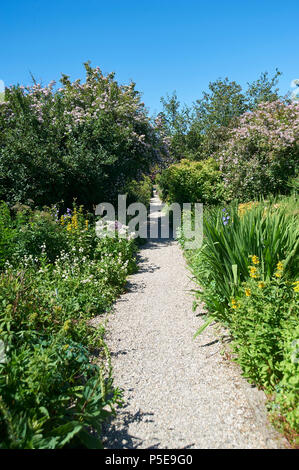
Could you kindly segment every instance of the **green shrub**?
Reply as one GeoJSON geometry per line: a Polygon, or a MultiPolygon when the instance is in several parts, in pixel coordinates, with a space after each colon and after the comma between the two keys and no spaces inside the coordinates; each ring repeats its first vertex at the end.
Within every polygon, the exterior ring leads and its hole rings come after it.
{"type": "MultiPolygon", "coordinates": [[[[299,428],[299,390],[298,371],[299,332],[298,328],[299,310],[298,251],[299,247],[298,218],[298,199],[294,196],[281,198],[271,201],[252,202],[241,204],[232,204],[225,208],[210,208],[204,212],[204,241],[201,249],[185,252],[193,272],[201,287],[196,294],[197,298],[205,302],[208,312],[206,321],[196,334],[200,334],[213,320],[219,321],[228,328],[233,340],[232,346],[235,353],[235,359],[240,365],[246,378],[260,388],[265,390],[269,397],[268,405],[272,415],[291,440],[295,443],[299,428]]],[[[184,236],[182,232],[180,242],[184,245],[184,236]]]]}
{"type": "MultiPolygon", "coordinates": [[[[286,205],[282,200],[280,208],[280,202],[238,204],[233,204],[224,209],[218,208],[212,208],[204,212],[204,237],[202,249],[190,254],[193,271],[200,284],[208,289],[201,294],[204,298],[210,311],[216,313],[217,318],[229,324],[230,318],[227,314],[226,308],[230,301],[231,296],[238,292],[239,286],[249,277],[250,255],[255,254],[260,260],[263,267],[263,274],[266,279],[270,279],[274,272],[277,264],[281,260],[285,260],[285,267],[286,273],[291,280],[295,277],[298,267],[299,242],[298,235],[298,219],[296,211],[287,212],[286,205]]],[[[289,205],[293,208],[295,198],[288,199],[289,205]]]]}
{"type": "Polygon", "coordinates": [[[298,295],[296,303],[296,295],[291,282],[274,276],[270,281],[262,281],[262,275],[257,267],[256,277],[249,280],[243,285],[236,297],[232,299],[230,312],[231,318],[231,324],[230,328],[234,338],[234,348],[238,355],[238,361],[241,365],[245,376],[255,383],[266,389],[272,389],[282,378],[281,371],[279,365],[283,358],[282,340],[284,328],[290,328],[294,334],[293,326],[295,318],[298,322],[298,295]]]}
{"type": "Polygon", "coordinates": [[[298,433],[299,435],[299,339],[298,310],[297,315],[293,315],[290,319],[285,319],[285,325],[282,331],[282,338],[281,345],[283,353],[283,358],[279,365],[280,374],[282,378],[276,387],[273,399],[269,407],[272,414],[277,424],[278,419],[282,423],[282,427],[292,441],[299,443],[298,433]],[[293,433],[297,434],[297,438],[293,433]]]}
{"type": "Polygon", "coordinates": [[[176,202],[180,204],[187,203],[193,203],[197,202],[205,204],[215,204],[219,203],[223,195],[223,191],[220,172],[217,163],[212,159],[197,162],[187,160],[183,160],[179,163],[175,164],[164,170],[157,180],[163,200],[171,203],[176,202]]]}
{"type": "Polygon", "coordinates": [[[0,276],[0,318],[1,340],[5,348],[5,355],[1,358],[0,371],[0,439],[2,448],[55,448],[71,446],[101,447],[100,435],[102,422],[112,410],[113,406],[119,399],[119,392],[113,389],[110,372],[104,374],[104,367],[90,363],[91,346],[104,347],[102,338],[103,330],[95,331],[72,318],[71,313],[64,310],[59,298],[48,287],[40,273],[29,268],[18,271],[9,270],[0,276]],[[98,433],[97,438],[92,437],[90,430],[98,433]]]}
{"type": "Polygon", "coordinates": [[[150,204],[150,200],[152,196],[152,182],[149,176],[143,175],[142,179],[137,181],[133,180],[128,184],[127,188],[127,203],[128,205],[135,202],[139,202],[143,204],[148,208],[150,204]]]}
{"type": "Polygon", "coordinates": [[[73,82],[64,74],[61,79],[62,86],[56,92],[53,88],[54,82],[43,88],[39,83],[27,88],[16,86],[5,89],[5,102],[0,104],[0,198],[13,205],[18,202],[26,203],[29,198],[39,207],[63,201],[64,207],[70,207],[74,199],[89,208],[103,201],[115,202],[118,193],[122,193],[128,182],[137,178],[141,172],[148,172],[153,164],[161,157],[164,147],[159,135],[154,128],[133,83],[127,86],[118,85],[112,73],[104,77],[99,68],[92,68],[87,62],[86,67],[86,82],[81,84],[79,79],[73,82]]]}
{"type": "Polygon", "coordinates": [[[16,233],[14,252],[13,258],[17,261],[19,259],[30,255],[39,258],[44,251],[49,261],[53,263],[62,250],[67,250],[68,244],[67,236],[65,230],[57,222],[54,217],[53,210],[45,208],[43,211],[33,210],[28,207],[19,206],[15,218],[16,233]]]}
{"type": "Polygon", "coordinates": [[[0,205],[0,270],[4,267],[5,261],[11,258],[14,252],[14,248],[15,230],[11,216],[10,211],[7,205],[3,201],[0,205]]]}
{"type": "Polygon", "coordinates": [[[236,198],[247,201],[263,195],[274,194],[289,194],[291,190],[290,181],[298,175],[298,165],[299,149],[298,144],[299,134],[298,130],[299,108],[297,103],[287,104],[279,100],[268,103],[262,103],[252,112],[246,112],[239,119],[238,125],[229,133],[229,140],[224,143],[222,151],[218,152],[216,157],[220,164],[226,190],[226,194],[229,199],[236,198]]]}
{"type": "Polygon", "coordinates": [[[234,350],[237,354],[237,361],[241,366],[245,377],[251,382],[266,390],[272,397],[270,408],[276,417],[283,418],[288,427],[298,434],[299,430],[299,368],[298,364],[299,338],[298,322],[299,318],[299,281],[294,283],[284,279],[283,267],[282,263],[278,263],[277,269],[272,279],[268,281],[262,281],[262,272],[257,268],[255,277],[246,282],[236,298],[232,299],[231,306],[231,320],[230,329],[234,340],[233,345],[234,350]]]}
{"type": "Polygon", "coordinates": [[[123,290],[127,274],[136,269],[135,256],[136,247],[134,240],[129,237],[123,238],[117,233],[115,237],[97,238],[94,223],[88,219],[82,207],[76,207],[59,217],[56,208],[38,211],[23,207],[19,209],[15,218],[11,217],[7,207],[4,203],[1,208],[0,224],[13,230],[13,236],[1,235],[4,242],[12,247],[10,258],[4,252],[0,286],[0,448],[43,448],[80,447],[101,448],[101,424],[113,412],[115,403],[120,404],[120,392],[113,387],[109,353],[103,340],[104,326],[91,327],[88,320],[109,310],[114,300],[123,290]],[[101,356],[97,365],[90,359],[94,352],[101,356]]]}

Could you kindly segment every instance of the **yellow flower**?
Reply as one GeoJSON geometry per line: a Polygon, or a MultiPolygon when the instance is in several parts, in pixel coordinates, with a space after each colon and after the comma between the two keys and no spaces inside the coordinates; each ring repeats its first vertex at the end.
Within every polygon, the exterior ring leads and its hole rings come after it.
{"type": "Polygon", "coordinates": [[[78,219],[76,213],[72,216],[72,227],[76,230],[78,227],[78,219]]]}
{"type": "Polygon", "coordinates": [[[282,277],[283,268],[283,264],[280,260],[277,264],[276,268],[276,272],[274,273],[275,277],[280,278],[282,277]]]}
{"type": "Polygon", "coordinates": [[[259,263],[259,258],[255,255],[251,255],[250,257],[252,260],[253,264],[258,265],[259,263]]]}
{"type": "Polygon", "coordinates": [[[238,304],[234,298],[231,300],[231,306],[233,309],[237,309],[239,305],[238,304]]]}
{"type": "Polygon", "coordinates": [[[277,271],[283,271],[283,263],[280,261],[278,262],[276,267],[277,271]]]}
{"type": "Polygon", "coordinates": [[[261,282],[258,283],[258,287],[261,289],[265,287],[265,283],[261,281],[261,282]]]}
{"type": "Polygon", "coordinates": [[[295,292],[299,292],[299,280],[297,281],[296,281],[293,283],[294,287],[295,288],[293,288],[295,292]]]}
{"type": "Polygon", "coordinates": [[[251,290],[249,288],[245,288],[245,295],[248,297],[252,296],[251,295],[251,290]]]}
{"type": "Polygon", "coordinates": [[[72,225],[73,224],[69,223],[67,225],[67,231],[72,231],[72,225]]]}
{"type": "Polygon", "coordinates": [[[239,204],[238,207],[238,212],[240,217],[242,217],[246,212],[251,210],[259,204],[257,202],[251,201],[251,202],[239,204]]]}
{"type": "Polygon", "coordinates": [[[253,278],[257,278],[257,268],[254,266],[249,266],[250,273],[250,277],[253,278]]]}
{"type": "Polygon", "coordinates": [[[63,328],[62,326],[62,330],[66,332],[70,329],[71,323],[71,321],[70,320],[66,320],[64,323],[63,328]]]}
{"type": "Polygon", "coordinates": [[[85,220],[85,225],[87,231],[88,229],[88,220],[85,220]]]}
{"type": "Polygon", "coordinates": [[[60,219],[61,225],[64,225],[64,216],[62,215],[60,219]]]}

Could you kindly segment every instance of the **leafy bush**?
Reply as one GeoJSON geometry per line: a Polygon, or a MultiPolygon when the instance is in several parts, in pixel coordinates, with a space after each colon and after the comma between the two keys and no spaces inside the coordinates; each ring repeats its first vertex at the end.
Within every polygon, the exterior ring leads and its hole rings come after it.
{"type": "MultiPolygon", "coordinates": [[[[296,442],[296,436],[294,433],[298,436],[299,430],[299,362],[299,340],[298,311],[297,314],[286,320],[286,325],[282,331],[282,336],[281,345],[283,352],[283,358],[279,365],[280,374],[282,378],[275,388],[273,400],[269,407],[276,423],[279,420],[282,424],[282,428],[287,434],[290,440],[296,442]]],[[[297,445],[299,440],[297,436],[297,445]]]]}
{"type": "MultiPolygon", "coordinates": [[[[199,334],[214,320],[219,321],[228,328],[233,339],[233,349],[236,354],[236,360],[241,366],[245,377],[266,391],[270,399],[269,406],[272,415],[282,423],[282,427],[290,439],[295,440],[299,430],[298,371],[299,332],[298,327],[299,306],[298,301],[299,283],[297,279],[299,242],[298,223],[298,201],[296,197],[284,197],[271,201],[258,201],[231,205],[223,209],[219,207],[206,210],[204,214],[204,240],[201,249],[186,252],[192,270],[201,287],[195,296],[204,301],[208,311],[206,321],[195,335],[199,334]]],[[[180,242],[184,245],[184,235],[182,231],[180,242]]]]}
{"type": "Polygon", "coordinates": [[[179,163],[175,164],[164,170],[158,178],[157,182],[159,186],[163,200],[171,203],[176,202],[180,204],[198,202],[206,204],[214,204],[219,203],[222,198],[223,191],[220,171],[217,163],[213,159],[209,159],[199,162],[194,162],[187,160],[183,160],[179,163]]]}
{"type": "Polygon", "coordinates": [[[81,84],[79,79],[72,83],[66,75],[61,76],[62,87],[54,91],[54,82],[43,88],[39,83],[27,88],[16,86],[5,89],[5,101],[0,104],[0,198],[12,204],[18,202],[25,203],[32,198],[37,206],[50,205],[63,200],[65,207],[70,207],[74,198],[81,204],[89,207],[102,201],[114,201],[118,193],[122,193],[128,182],[149,170],[152,164],[160,160],[165,147],[151,123],[139,94],[135,89],[133,83],[127,86],[119,86],[112,73],[104,77],[99,68],[91,68],[89,64],[85,64],[86,74],[86,82],[81,84]]]}
{"type": "Polygon", "coordinates": [[[62,250],[68,250],[68,241],[66,231],[57,223],[57,219],[55,209],[34,210],[27,206],[17,206],[15,214],[13,214],[12,222],[16,228],[15,242],[13,258],[16,262],[25,256],[31,255],[34,257],[40,257],[43,252],[45,252],[49,261],[53,263],[62,250]]]}
{"type": "Polygon", "coordinates": [[[104,331],[92,332],[90,327],[85,327],[85,336],[81,334],[79,342],[74,339],[83,329],[72,320],[66,321],[63,309],[53,294],[47,291],[42,281],[22,270],[17,273],[10,271],[2,274],[0,280],[0,296],[1,302],[0,317],[1,339],[5,347],[5,355],[1,358],[0,371],[0,426],[1,448],[53,448],[78,445],[96,448],[101,446],[100,435],[102,422],[113,409],[113,404],[119,401],[119,392],[113,389],[109,372],[105,383],[103,367],[90,363],[90,351],[88,351],[88,342],[93,337],[91,344],[104,345],[101,336],[104,331]],[[90,434],[90,428],[98,433],[97,439],[90,434]],[[106,405],[110,406],[110,412],[103,409],[106,405]]]}
{"type": "Polygon", "coordinates": [[[150,204],[150,200],[152,195],[152,182],[149,176],[143,175],[143,177],[140,181],[133,180],[128,184],[127,188],[127,203],[128,205],[134,202],[139,202],[143,204],[148,208],[150,204]]]}
{"type": "Polygon", "coordinates": [[[175,91],[172,95],[160,98],[164,109],[157,115],[156,124],[167,139],[170,157],[176,160],[187,158],[191,160],[203,160],[208,158],[224,146],[229,137],[229,133],[236,125],[238,118],[246,111],[253,111],[261,102],[270,102],[281,99],[277,86],[280,73],[277,69],[273,77],[269,77],[267,72],[262,73],[256,81],[249,83],[246,91],[239,84],[226,78],[217,80],[209,83],[209,90],[203,92],[202,98],[196,100],[192,106],[182,106],[175,91]]]}
{"type": "Polygon", "coordinates": [[[272,280],[262,281],[262,272],[257,268],[255,276],[245,283],[237,298],[233,299],[231,305],[231,324],[230,329],[234,339],[234,350],[237,354],[237,361],[241,366],[245,377],[260,387],[265,389],[268,394],[272,395],[272,402],[270,408],[275,416],[283,419],[288,427],[295,433],[299,433],[299,362],[298,358],[299,332],[298,328],[299,312],[299,302],[298,293],[299,281],[293,283],[284,279],[283,264],[279,262],[272,280]]]}
{"type": "MultiPolygon", "coordinates": [[[[245,376],[266,389],[272,389],[281,378],[281,372],[279,365],[283,357],[282,341],[284,328],[291,328],[293,334],[294,320],[298,321],[298,303],[296,306],[296,295],[291,282],[277,277],[282,275],[282,271],[277,271],[269,281],[262,281],[262,272],[256,267],[255,276],[244,283],[237,296],[231,300],[231,329],[234,339],[234,348],[238,355],[238,361],[241,365],[245,376]]],[[[279,268],[283,263],[278,263],[279,268]]]]}
{"type": "Polygon", "coordinates": [[[280,260],[285,260],[285,272],[291,279],[295,277],[298,267],[299,242],[298,237],[298,218],[294,205],[298,204],[296,197],[288,198],[288,205],[284,202],[266,202],[242,204],[233,204],[224,209],[218,208],[211,208],[204,212],[204,236],[203,245],[201,249],[190,254],[194,273],[202,286],[208,289],[202,294],[211,312],[216,312],[219,319],[229,325],[230,319],[226,309],[230,301],[231,295],[237,292],[240,284],[248,278],[250,272],[249,267],[251,262],[249,256],[253,253],[257,255],[263,266],[263,275],[266,279],[270,279],[274,272],[277,264],[280,260]],[[286,206],[293,208],[288,213],[286,206]]]}
{"type": "Polygon", "coordinates": [[[6,260],[12,257],[14,250],[14,243],[15,231],[11,217],[10,211],[7,205],[3,201],[0,205],[0,269],[3,268],[4,264],[6,260]]]}
{"type": "Polygon", "coordinates": [[[298,176],[299,138],[299,103],[285,104],[279,100],[273,102],[260,104],[254,112],[247,112],[242,115],[236,128],[231,131],[230,141],[226,142],[222,151],[217,153],[217,158],[223,175],[227,198],[238,198],[242,200],[249,200],[261,195],[274,194],[286,194],[290,193],[289,179],[298,176]]]}
{"type": "Polygon", "coordinates": [[[2,237],[4,247],[11,246],[10,255],[4,251],[0,281],[0,439],[2,448],[20,448],[101,447],[101,424],[114,410],[114,404],[120,403],[120,392],[113,387],[108,351],[103,340],[104,326],[93,328],[87,320],[106,312],[123,289],[127,274],[135,269],[135,243],[131,237],[122,237],[117,232],[115,237],[97,238],[94,225],[80,207],[75,206],[59,217],[56,208],[40,211],[22,207],[13,219],[6,205],[2,203],[0,223],[11,231],[2,237]],[[97,350],[102,359],[98,365],[90,361],[91,357],[97,350]]]}

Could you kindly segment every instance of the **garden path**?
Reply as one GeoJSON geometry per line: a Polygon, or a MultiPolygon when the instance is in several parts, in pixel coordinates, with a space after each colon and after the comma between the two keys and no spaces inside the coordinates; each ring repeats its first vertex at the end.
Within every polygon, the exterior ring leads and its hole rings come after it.
{"type": "MultiPolygon", "coordinates": [[[[116,386],[124,391],[124,406],[104,429],[104,446],[111,449],[156,448],[164,449],[179,448],[282,448],[285,443],[267,421],[264,403],[264,394],[253,388],[241,377],[239,367],[221,354],[223,346],[213,327],[209,327],[196,340],[192,338],[203,319],[192,311],[193,298],[190,290],[195,288],[180,247],[172,238],[151,240],[140,250],[139,272],[129,277],[128,290],[116,303],[114,313],[108,315],[107,342],[111,352],[116,386]]],[[[161,202],[156,194],[152,201],[154,212],[161,208],[161,202]]]]}

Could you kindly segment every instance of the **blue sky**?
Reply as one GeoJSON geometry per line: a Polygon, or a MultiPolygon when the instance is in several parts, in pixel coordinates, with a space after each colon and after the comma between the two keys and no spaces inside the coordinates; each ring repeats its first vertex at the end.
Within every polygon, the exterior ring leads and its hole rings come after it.
{"type": "Polygon", "coordinates": [[[92,66],[98,65],[106,73],[114,71],[119,82],[126,83],[131,79],[136,82],[138,90],[143,91],[143,100],[153,113],[160,110],[160,97],[175,90],[181,101],[190,104],[206,90],[210,81],[227,76],[243,85],[256,79],[261,72],[266,70],[273,74],[277,66],[283,73],[280,83],[281,92],[286,93],[290,88],[290,81],[299,77],[298,45],[299,41],[299,0],[237,0],[212,1],[196,0],[133,0],[122,1],[116,0],[56,1],[3,1],[1,2],[0,19],[1,61],[0,77],[7,85],[18,83],[26,85],[30,83],[30,72],[45,84],[53,79],[58,80],[62,72],[75,79],[84,77],[82,63],[90,59],[92,66]]]}

